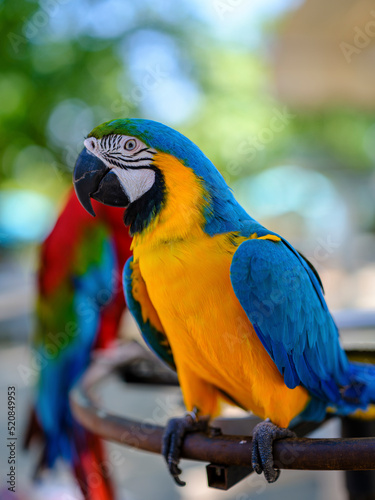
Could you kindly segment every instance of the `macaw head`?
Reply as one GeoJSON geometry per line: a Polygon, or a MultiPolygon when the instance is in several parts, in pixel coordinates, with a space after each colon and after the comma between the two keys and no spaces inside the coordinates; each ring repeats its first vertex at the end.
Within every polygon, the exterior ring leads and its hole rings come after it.
{"type": "Polygon", "coordinates": [[[198,223],[210,234],[227,231],[230,217],[225,207],[226,202],[236,203],[226,183],[215,167],[195,144],[178,132],[160,123],[142,119],[117,119],[103,124],[95,128],[84,141],[84,148],[77,160],[73,177],[76,193],[83,207],[91,214],[95,215],[91,203],[91,198],[108,205],[126,207],[124,222],[129,226],[132,234],[140,233],[152,224],[174,220],[176,225],[185,226],[189,223],[198,223]]]}

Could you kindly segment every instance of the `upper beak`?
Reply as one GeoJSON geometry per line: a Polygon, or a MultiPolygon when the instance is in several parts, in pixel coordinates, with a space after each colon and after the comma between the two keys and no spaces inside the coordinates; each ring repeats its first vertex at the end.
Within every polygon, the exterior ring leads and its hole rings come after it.
{"type": "Polygon", "coordinates": [[[91,203],[91,198],[95,199],[107,205],[125,207],[131,202],[114,170],[109,169],[99,158],[84,148],[77,159],[73,174],[73,182],[76,194],[81,204],[91,215],[96,216],[91,203]]]}

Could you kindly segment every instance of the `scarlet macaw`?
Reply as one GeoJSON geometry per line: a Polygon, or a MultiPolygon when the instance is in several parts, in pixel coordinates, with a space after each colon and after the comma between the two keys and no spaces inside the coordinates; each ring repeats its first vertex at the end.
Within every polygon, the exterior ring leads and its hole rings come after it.
{"type": "Polygon", "coordinates": [[[67,394],[89,364],[91,353],[94,348],[107,348],[117,336],[120,319],[125,309],[125,303],[121,282],[122,270],[125,262],[131,255],[130,247],[131,238],[123,225],[121,210],[97,204],[96,208],[98,217],[94,219],[83,209],[72,189],[54,228],[41,247],[38,282],[37,325],[33,343],[41,364],[35,407],[36,418],[41,428],[45,443],[45,450],[38,469],[53,466],[57,458],[61,457],[70,464],[85,498],[91,500],[110,500],[114,498],[110,478],[101,472],[105,457],[101,441],[97,436],[86,430],[72,417],[67,394]],[[90,482],[89,477],[94,474],[96,479],[90,482]],[[98,473],[102,477],[98,483],[98,473]]]}
{"type": "Polygon", "coordinates": [[[218,414],[221,400],[232,402],[267,420],[254,428],[252,464],[256,472],[264,472],[269,483],[275,481],[280,473],[273,467],[272,446],[273,440],[294,435],[287,427],[295,417],[319,421],[324,418],[328,407],[338,415],[348,415],[375,402],[375,367],[349,362],[340,344],[338,331],[326,305],[319,276],[310,263],[286,240],[255,221],[239,204],[217,169],[195,144],[175,130],[156,122],[139,119],[121,119],[104,123],[93,130],[84,142],[84,148],[77,161],[74,174],[75,189],[83,206],[92,214],[91,198],[109,204],[126,207],[125,221],[133,237],[133,256],[125,265],[124,286],[128,305],[150,347],[164,360],[176,369],[188,414],[182,419],[170,420],[164,437],[163,452],[170,471],[178,484],[184,484],[179,478],[179,449],[185,433],[202,427],[205,415],[210,418],[218,414]]]}

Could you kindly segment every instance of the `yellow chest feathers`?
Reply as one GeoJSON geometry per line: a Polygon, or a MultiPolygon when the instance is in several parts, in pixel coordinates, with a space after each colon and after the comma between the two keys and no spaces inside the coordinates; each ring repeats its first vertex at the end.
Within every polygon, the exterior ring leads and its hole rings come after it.
{"type": "Polygon", "coordinates": [[[152,302],[161,315],[166,308],[181,314],[186,318],[191,316],[198,316],[202,311],[202,307],[212,305],[212,310],[214,305],[207,303],[218,299],[217,305],[232,289],[230,282],[230,265],[235,248],[227,236],[209,237],[203,234],[187,240],[168,243],[154,248],[152,252],[142,255],[139,260],[140,270],[146,284],[152,302]]]}
{"type": "Polygon", "coordinates": [[[210,397],[206,390],[200,392],[198,379],[224,391],[245,408],[250,409],[263,418],[268,417],[280,425],[287,425],[291,419],[302,410],[308,399],[307,393],[301,388],[291,390],[286,387],[280,374],[275,365],[264,349],[252,326],[234,293],[230,280],[230,266],[236,248],[229,235],[208,236],[202,231],[195,231],[187,239],[156,245],[149,252],[144,248],[138,248],[138,264],[151,301],[159,317],[172,349],[187,407],[199,406],[204,411],[211,412],[218,395],[210,397]],[[281,400],[289,401],[284,412],[279,410],[281,400]]]}

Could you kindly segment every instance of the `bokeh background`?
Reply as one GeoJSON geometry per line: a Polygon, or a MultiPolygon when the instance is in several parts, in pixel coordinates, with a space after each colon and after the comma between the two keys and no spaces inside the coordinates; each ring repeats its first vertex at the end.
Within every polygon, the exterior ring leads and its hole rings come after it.
{"type": "MultiPolygon", "coordinates": [[[[217,166],[241,202],[256,219],[285,236],[314,263],[322,277],[329,306],[334,310],[375,309],[375,2],[371,0],[185,0],[137,0],[0,0],[0,340],[1,344],[0,385],[4,402],[7,384],[19,386],[19,420],[21,428],[30,404],[35,377],[21,377],[19,366],[29,366],[27,344],[32,332],[38,246],[52,227],[71,182],[72,169],[86,134],[100,122],[119,117],[140,117],[158,120],[181,131],[195,142],[217,166]]],[[[336,488],[335,498],[345,498],[340,474],[284,473],[284,481],[277,491],[261,483],[248,483],[235,493],[210,491],[204,485],[202,466],[189,469],[197,489],[176,490],[167,476],[160,458],[133,453],[127,456],[127,473],[119,471],[119,498],[216,499],[280,498],[283,490],[287,498],[300,498],[292,492],[304,485],[304,498],[333,498],[331,488],[336,488]],[[148,463],[150,489],[137,471],[140,463],[148,463]]],[[[19,452],[18,496],[23,499],[62,498],[64,488],[73,488],[64,469],[37,486],[32,483],[33,454],[19,452]]]]}

